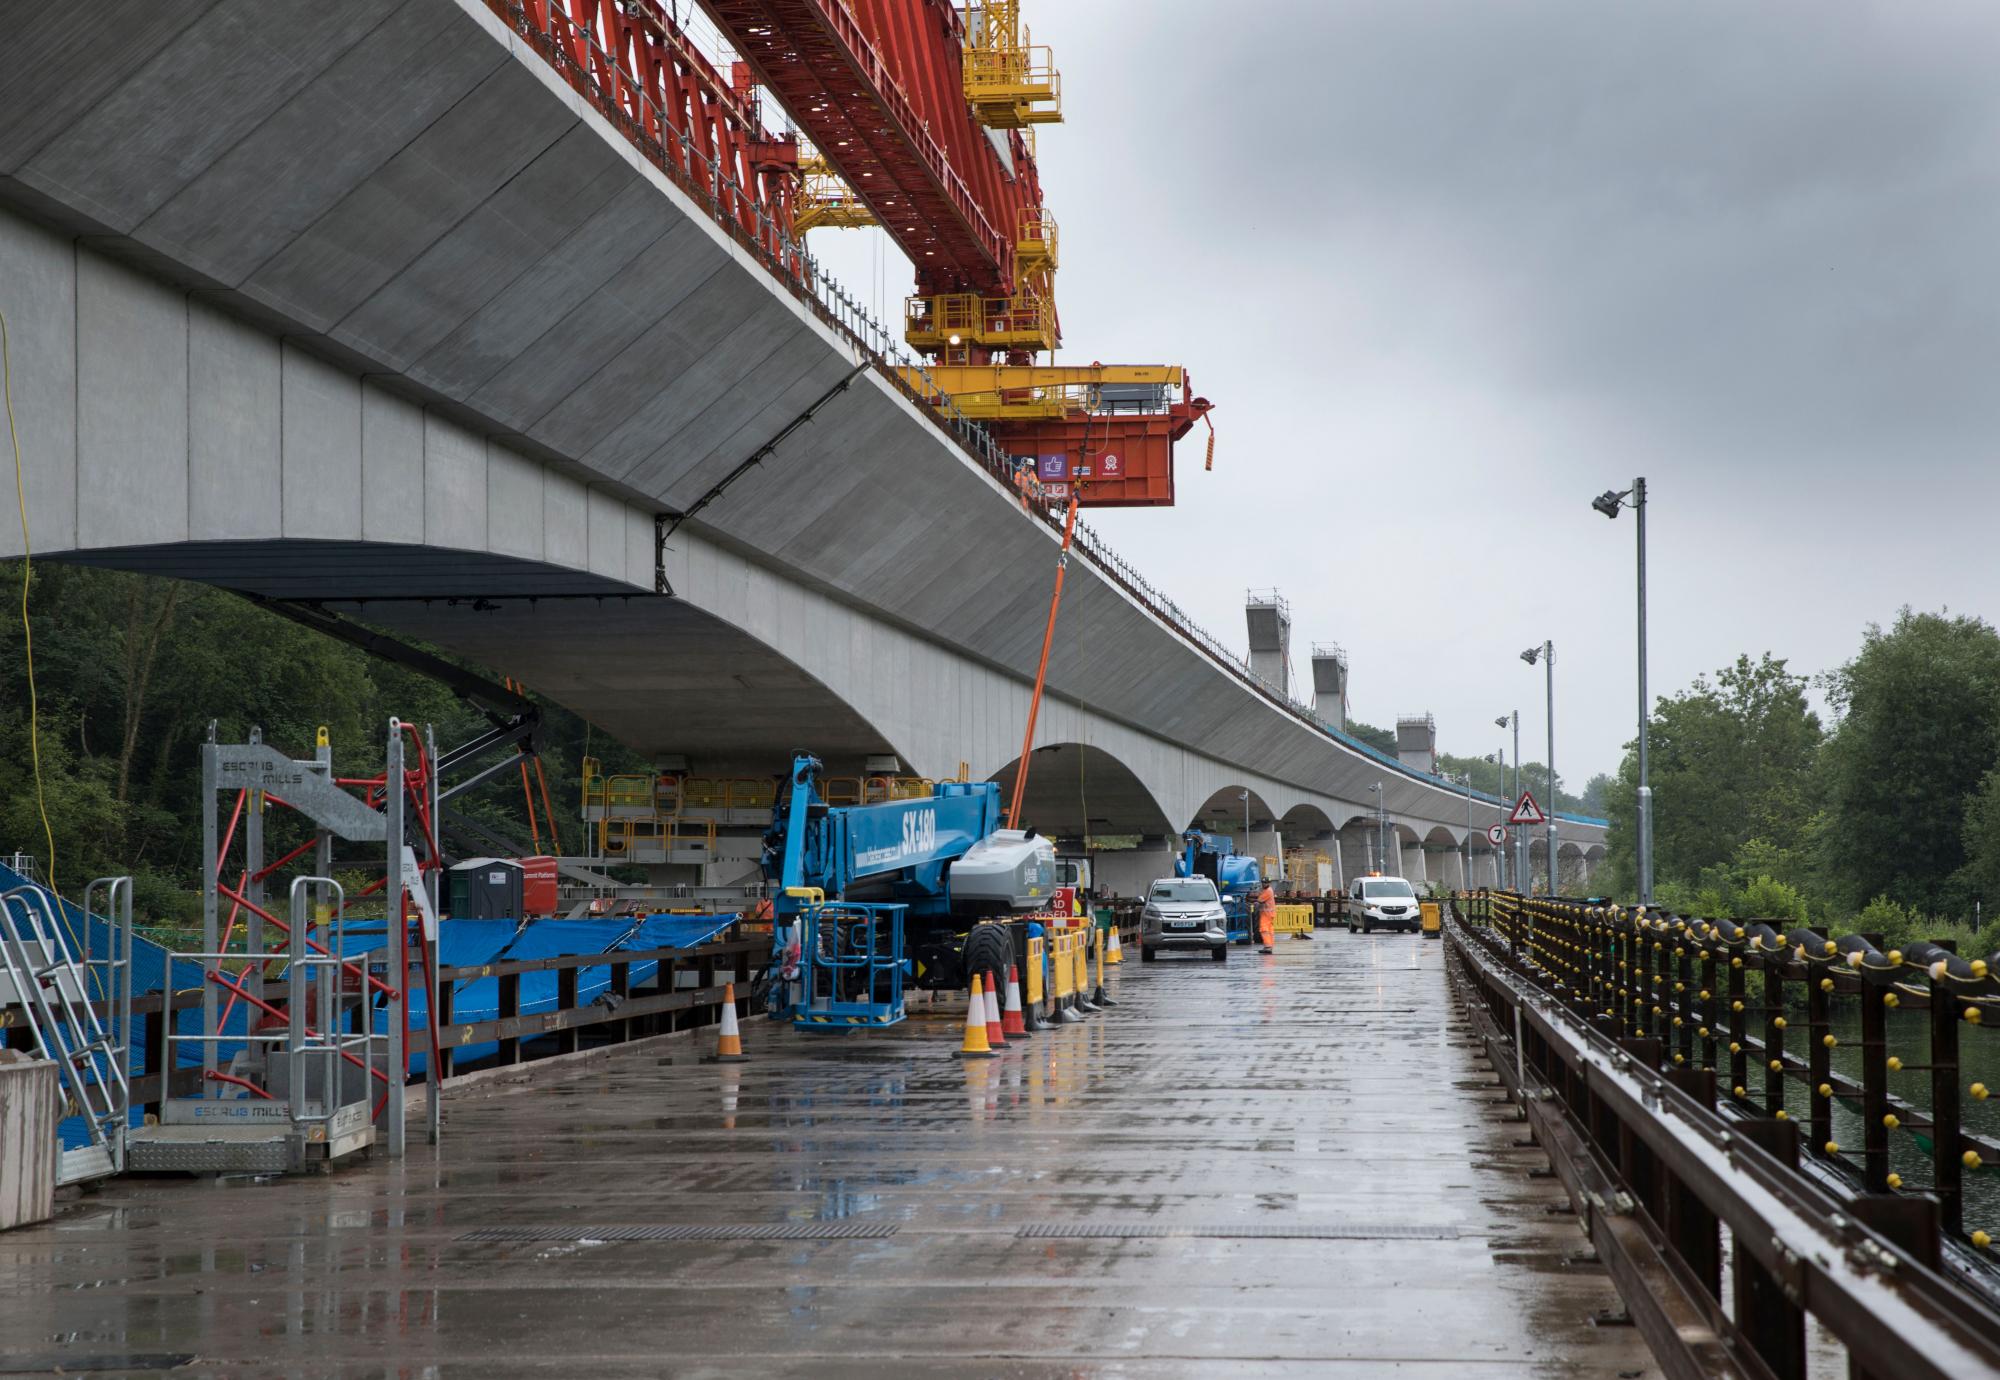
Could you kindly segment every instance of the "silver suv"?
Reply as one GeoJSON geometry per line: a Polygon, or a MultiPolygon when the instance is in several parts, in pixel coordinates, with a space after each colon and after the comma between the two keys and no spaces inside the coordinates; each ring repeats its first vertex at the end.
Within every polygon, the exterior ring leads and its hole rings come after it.
{"type": "Polygon", "coordinates": [[[1141,936],[1141,960],[1152,963],[1160,949],[1206,948],[1215,962],[1228,961],[1227,922],[1223,906],[1213,882],[1206,877],[1174,878],[1157,879],[1149,888],[1142,917],[1141,936]]]}

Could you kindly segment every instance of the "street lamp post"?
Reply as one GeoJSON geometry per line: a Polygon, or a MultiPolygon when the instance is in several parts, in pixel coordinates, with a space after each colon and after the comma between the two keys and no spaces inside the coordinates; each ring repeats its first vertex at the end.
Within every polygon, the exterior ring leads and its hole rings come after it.
{"type": "Polygon", "coordinates": [[[1472,887],[1470,865],[1471,842],[1473,827],[1472,792],[1472,775],[1469,769],[1462,776],[1465,792],[1467,816],[1467,824],[1461,859],[1461,890],[1469,891],[1472,887]]]}
{"type": "Polygon", "coordinates": [[[1375,851],[1377,860],[1375,871],[1386,874],[1389,870],[1387,866],[1386,800],[1383,783],[1379,781],[1370,786],[1371,792],[1377,795],[1378,826],[1375,851]]]}
{"type": "MultiPolygon", "coordinates": [[[[1518,709],[1495,720],[1496,725],[1505,728],[1511,724],[1513,735],[1513,750],[1514,766],[1511,802],[1518,802],[1521,792],[1520,715],[1518,709]]],[[[1524,881],[1527,859],[1527,843],[1525,835],[1518,829],[1514,829],[1513,889],[1525,895],[1528,888],[1524,881]]],[[[1503,749],[1503,781],[1505,763],[1503,749]]]]}
{"type": "Polygon", "coordinates": [[[1557,825],[1555,805],[1556,779],[1553,763],[1553,645],[1551,639],[1538,647],[1527,649],[1520,657],[1532,667],[1539,659],[1544,666],[1547,679],[1547,789],[1549,798],[1544,807],[1546,823],[1549,895],[1559,894],[1557,856],[1557,825]]]}
{"type": "Polygon", "coordinates": [[[1637,528],[1637,621],[1638,781],[1636,795],[1637,819],[1637,884],[1639,905],[1652,904],[1653,865],[1653,826],[1652,795],[1649,782],[1648,744],[1649,706],[1647,683],[1647,652],[1646,511],[1646,479],[1637,477],[1631,489],[1622,493],[1608,491],[1592,502],[1594,508],[1613,520],[1623,505],[1634,509],[1637,528]]]}

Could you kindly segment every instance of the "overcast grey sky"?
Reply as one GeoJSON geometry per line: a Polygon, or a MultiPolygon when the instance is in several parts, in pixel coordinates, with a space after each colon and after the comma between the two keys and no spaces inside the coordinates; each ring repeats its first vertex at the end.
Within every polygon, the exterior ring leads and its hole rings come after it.
{"type": "MultiPolygon", "coordinates": [[[[1801,0],[1248,0],[1235,4],[1033,0],[1027,20],[1062,68],[1067,122],[1039,135],[1047,198],[1061,225],[1064,360],[1183,363],[1218,408],[1216,470],[1203,474],[1199,433],[1180,448],[1177,509],[1093,514],[1093,524],[1214,632],[1240,647],[1244,590],[1277,585],[1291,600],[1298,669],[1312,640],[1338,640],[1352,658],[1352,713],[1373,723],[1433,711],[1444,750],[1475,755],[1500,745],[1495,715],[1520,707],[1526,756],[1544,756],[1542,674],[1517,660],[1522,647],[1556,639],[1557,765],[1572,788],[1615,764],[1634,727],[1632,522],[1594,514],[1589,498],[1645,473],[1651,486],[1652,689],[1668,693],[1739,654],[1770,650],[1809,674],[1836,665],[1902,604],[1990,614],[2000,406],[2000,2],[1801,0]]],[[[896,312],[910,280],[873,231],[814,235],[848,284],[896,312]]]]}

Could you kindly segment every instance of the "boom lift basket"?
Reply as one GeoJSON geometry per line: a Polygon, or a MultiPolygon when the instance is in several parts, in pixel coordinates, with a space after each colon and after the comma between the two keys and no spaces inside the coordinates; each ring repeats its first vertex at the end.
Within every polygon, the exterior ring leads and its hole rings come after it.
{"type": "Polygon", "coordinates": [[[904,1019],[903,976],[903,930],[906,905],[829,901],[810,903],[801,914],[803,932],[800,947],[799,987],[804,997],[793,1013],[795,1027],[812,1030],[893,1025],[904,1019]]]}

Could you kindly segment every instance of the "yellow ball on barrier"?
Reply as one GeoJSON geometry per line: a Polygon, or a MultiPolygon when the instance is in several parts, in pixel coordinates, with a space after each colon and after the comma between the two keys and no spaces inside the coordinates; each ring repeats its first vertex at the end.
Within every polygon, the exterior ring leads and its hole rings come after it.
{"type": "Polygon", "coordinates": [[[1970,1169],[1979,1169],[1984,1161],[1976,1150],[1966,1150],[1960,1159],[1964,1167],[1970,1169]]]}
{"type": "Polygon", "coordinates": [[[1970,1237],[1971,1243],[1977,1248],[1983,1250],[1990,1246],[1991,1240],[1989,1234],[1982,1230],[1975,1230],[1970,1237]]]}
{"type": "Polygon", "coordinates": [[[1903,961],[1903,953],[1898,949],[1891,949],[1886,956],[1889,964],[1893,966],[1900,966],[1903,961]]]}
{"type": "Polygon", "coordinates": [[[1902,1182],[1900,1175],[1891,1172],[1886,1178],[1885,1182],[1887,1187],[1892,1190],[1900,1189],[1902,1182]]]}
{"type": "Polygon", "coordinates": [[[1788,1113],[1783,1109],[1779,1109],[1774,1114],[1775,1118],[1779,1120],[1788,1120],[1788,1113]]]}
{"type": "Polygon", "coordinates": [[[1772,1024],[1775,1029],[1782,1030],[1787,1029],[1787,1023],[1786,1018],[1779,1016],[1772,1019],[1772,1024]]]}
{"type": "Polygon", "coordinates": [[[1890,1056],[1886,1061],[1886,1068],[1893,1072],[1901,1070],[1903,1066],[1901,1059],[1895,1056],[1890,1056]]]}
{"type": "Polygon", "coordinates": [[[1736,1085],[1733,1089],[1733,1094],[1740,1099],[1746,1095],[1745,1088],[1741,1085],[1736,1085]]]}
{"type": "Polygon", "coordinates": [[[1835,988],[1835,983],[1831,977],[1821,979],[1819,986],[1823,992],[1832,992],[1835,988]]]}
{"type": "Polygon", "coordinates": [[[1897,1129],[1900,1125],[1899,1117],[1893,1113],[1883,1115],[1882,1122],[1885,1127],[1892,1130],[1897,1129]]]}
{"type": "Polygon", "coordinates": [[[1735,1012],[1740,1012],[1744,1010],[1744,1003],[1740,1000],[1734,1000],[1731,1004],[1731,1010],[1735,1012]]]}
{"type": "Polygon", "coordinates": [[[1989,1092],[1984,1082],[1974,1082],[1969,1089],[1970,1095],[1976,1100],[1982,1101],[1987,1099],[1989,1092]]]}
{"type": "Polygon", "coordinates": [[[1979,1007],[1968,1007],[1964,1013],[1964,1018],[1968,1023],[1976,1025],[1981,1024],[1983,1019],[1979,1007]]]}
{"type": "Polygon", "coordinates": [[[1826,1048],[1831,1049],[1837,1047],[1838,1043],[1837,1037],[1831,1034],[1827,1034],[1822,1037],[1822,1043],[1826,1048]]]}
{"type": "Polygon", "coordinates": [[[1837,1141],[1830,1140],[1825,1143],[1823,1148],[1825,1153],[1830,1156],[1837,1156],[1840,1152],[1840,1147],[1837,1141]]]}
{"type": "Polygon", "coordinates": [[[1833,1095],[1833,1090],[1830,1084],[1824,1082],[1819,1084],[1816,1090],[1817,1094],[1823,1098],[1829,1098],[1833,1095]]]}
{"type": "Polygon", "coordinates": [[[1769,1061],[1768,1067],[1775,1072],[1781,1072],[1783,1068],[1783,1061],[1775,1058],[1769,1061]]]}
{"type": "Polygon", "coordinates": [[[1732,1041],[1729,1047],[1731,1053],[1736,1054],[1741,1052],[1742,1046],[1738,1043],[1732,1041]]]}
{"type": "Polygon", "coordinates": [[[1891,992],[1883,994],[1883,1002],[1886,1007],[1893,1008],[1898,1007],[1900,1003],[1898,994],[1891,992]]]}

